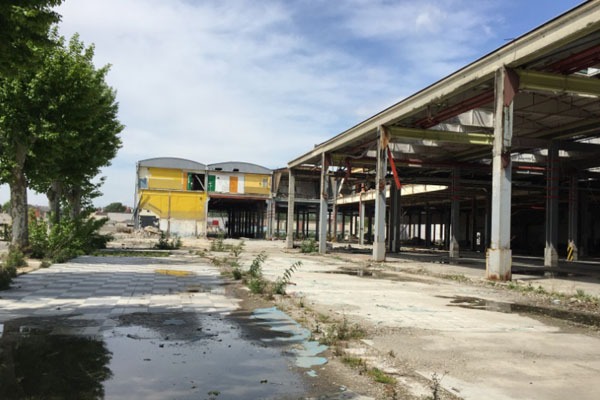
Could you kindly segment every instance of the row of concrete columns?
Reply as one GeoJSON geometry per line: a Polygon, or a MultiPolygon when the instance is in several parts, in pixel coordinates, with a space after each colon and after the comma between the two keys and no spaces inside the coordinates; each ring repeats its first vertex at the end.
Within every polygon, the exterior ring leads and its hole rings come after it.
{"type": "MultiPolygon", "coordinates": [[[[501,67],[496,73],[495,82],[495,106],[494,135],[492,151],[492,184],[491,207],[491,238],[488,249],[486,275],[488,279],[499,280],[511,280],[512,253],[510,243],[512,176],[511,148],[513,131],[513,108],[514,98],[518,90],[518,83],[511,71],[501,67]]],[[[374,261],[384,261],[386,252],[386,233],[390,252],[398,252],[400,240],[400,191],[392,186],[390,203],[389,226],[386,232],[386,194],[387,148],[390,138],[382,125],[378,128],[377,151],[375,213],[375,225],[372,257],[374,261]]],[[[560,172],[557,145],[551,144],[548,150],[547,180],[545,265],[556,266],[558,262],[557,242],[558,238],[558,205],[560,172]]],[[[459,258],[460,190],[460,170],[457,166],[451,173],[451,205],[449,258],[459,258]]],[[[578,207],[577,180],[575,176],[571,181],[569,201],[569,240],[576,249],[578,207]]],[[[323,152],[321,160],[321,181],[319,221],[325,221],[328,216],[328,170],[326,154],[323,152]]],[[[327,224],[322,222],[319,226],[319,252],[326,253],[327,224]]],[[[294,210],[294,174],[290,169],[289,184],[288,210],[294,210]]],[[[288,222],[287,247],[293,247],[293,212],[288,212],[288,222]]],[[[364,241],[364,205],[361,200],[359,207],[359,238],[364,241]]],[[[472,225],[475,232],[475,216],[474,212],[472,225]]],[[[337,218],[335,201],[333,215],[337,218]]],[[[334,235],[337,226],[334,222],[334,235]]],[[[337,191],[334,187],[334,197],[337,191]]]]}

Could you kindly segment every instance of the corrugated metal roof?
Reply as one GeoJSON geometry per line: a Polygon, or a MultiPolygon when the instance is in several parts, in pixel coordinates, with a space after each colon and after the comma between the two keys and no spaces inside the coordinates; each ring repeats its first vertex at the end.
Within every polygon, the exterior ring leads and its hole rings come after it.
{"type": "Polygon", "coordinates": [[[169,168],[175,169],[179,169],[191,171],[201,171],[203,172],[207,170],[207,165],[190,160],[180,158],[168,157],[160,157],[158,158],[153,158],[139,161],[137,166],[146,167],[169,168]]]}
{"type": "Polygon", "coordinates": [[[211,164],[208,165],[208,170],[214,171],[233,172],[251,173],[260,174],[271,174],[273,170],[251,163],[230,161],[226,162],[211,164]]]}

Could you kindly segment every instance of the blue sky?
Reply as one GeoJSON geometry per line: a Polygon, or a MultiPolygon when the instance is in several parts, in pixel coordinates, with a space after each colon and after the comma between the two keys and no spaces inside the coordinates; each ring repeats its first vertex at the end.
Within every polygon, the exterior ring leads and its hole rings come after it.
{"type": "MultiPolygon", "coordinates": [[[[102,189],[104,196],[94,202],[102,206],[117,201],[133,206],[136,160],[166,156],[186,158],[205,163],[228,161],[246,161],[272,168],[282,167],[314,146],[343,131],[519,36],[583,2],[572,0],[338,0],[213,0],[66,0],[58,10],[63,15],[59,31],[68,38],[77,31],[86,44],[95,44],[97,65],[112,64],[107,81],[117,90],[121,121],[126,127],[122,134],[123,146],[111,166],[102,171],[107,180],[102,189]]],[[[46,196],[30,193],[30,204],[47,205],[46,196]]],[[[9,199],[8,187],[0,188],[0,204],[9,199]]]]}

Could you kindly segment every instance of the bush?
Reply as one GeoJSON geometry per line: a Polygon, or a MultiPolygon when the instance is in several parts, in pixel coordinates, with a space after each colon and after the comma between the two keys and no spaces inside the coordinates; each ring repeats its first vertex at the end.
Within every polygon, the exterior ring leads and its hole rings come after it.
{"type": "Polygon", "coordinates": [[[106,248],[106,244],[113,238],[109,235],[103,235],[99,233],[99,230],[109,219],[102,219],[96,220],[89,217],[89,213],[84,213],[75,218],[65,217],[58,223],[49,228],[47,223],[34,217],[30,218],[30,246],[29,250],[33,258],[48,259],[54,263],[61,263],[81,255],[93,253],[96,250],[106,248]]]}
{"type": "Polygon", "coordinates": [[[311,238],[311,239],[303,241],[301,244],[301,248],[300,249],[301,253],[314,253],[318,251],[317,241],[316,243],[315,239],[311,238]]]}
{"type": "Polygon", "coordinates": [[[0,266],[0,289],[8,289],[12,280],[17,274],[17,268],[19,267],[28,266],[24,256],[22,252],[11,247],[8,254],[4,258],[2,263],[0,266]]]}
{"type": "Polygon", "coordinates": [[[283,276],[277,278],[273,286],[273,292],[276,294],[285,295],[287,286],[290,282],[292,274],[302,265],[302,261],[298,261],[294,263],[289,267],[285,270],[283,276]]]}
{"type": "Polygon", "coordinates": [[[161,233],[157,244],[155,244],[154,248],[164,250],[171,250],[178,249],[181,247],[182,243],[180,238],[176,235],[174,235],[172,239],[169,242],[169,240],[165,233],[161,231],[161,233]]]}

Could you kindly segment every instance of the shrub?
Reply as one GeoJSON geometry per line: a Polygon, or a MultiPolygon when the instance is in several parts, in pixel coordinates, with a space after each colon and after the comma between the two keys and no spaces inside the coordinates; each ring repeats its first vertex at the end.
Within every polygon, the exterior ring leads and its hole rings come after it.
{"type": "Polygon", "coordinates": [[[113,238],[109,235],[103,235],[99,233],[99,229],[109,220],[107,218],[98,220],[89,218],[89,212],[74,218],[65,216],[60,222],[55,224],[49,228],[46,222],[38,219],[34,217],[30,218],[30,250],[32,258],[45,258],[55,263],[60,263],[84,254],[91,254],[96,250],[106,248],[106,243],[113,238]]]}
{"type": "Polygon", "coordinates": [[[170,241],[167,236],[162,230],[157,244],[154,245],[154,248],[164,250],[171,250],[178,249],[180,248],[182,244],[181,240],[177,235],[173,235],[173,237],[170,241]]]}
{"type": "Polygon", "coordinates": [[[264,251],[260,253],[259,253],[252,262],[249,269],[248,273],[251,278],[262,278],[262,265],[266,259],[267,257],[266,253],[264,251]]]}
{"type": "Polygon", "coordinates": [[[11,247],[8,253],[4,258],[2,263],[0,266],[0,289],[5,289],[9,288],[13,278],[17,276],[17,268],[20,267],[27,266],[27,262],[25,260],[24,254],[20,251],[11,247]]]}
{"type": "Polygon", "coordinates": [[[301,248],[300,249],[301,253],[314,253],[318,251],[317,241],[316,243],[315,239],[312,238],[308,240],[304,240],[301,244],[301,248]]]}

